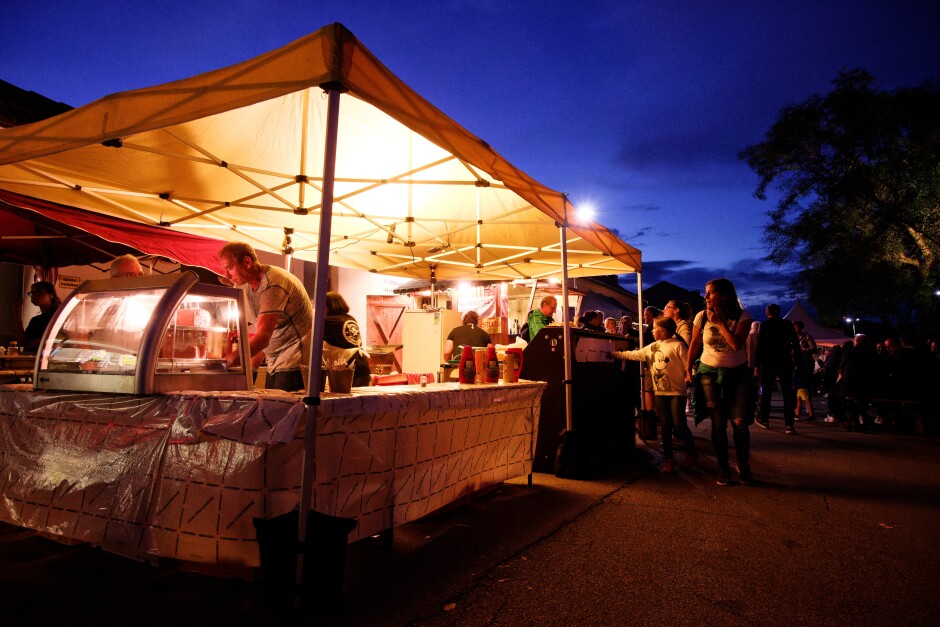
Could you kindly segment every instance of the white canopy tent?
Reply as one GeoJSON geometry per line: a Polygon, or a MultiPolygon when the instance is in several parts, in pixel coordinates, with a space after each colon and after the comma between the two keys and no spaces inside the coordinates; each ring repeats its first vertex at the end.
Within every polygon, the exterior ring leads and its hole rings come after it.
{"type": "MultiPolygon", "coordinates": [[[[319,364],[323,333],[322,315],[328,264],[410,278],[496,279],[570,277],[641,272],[641,254],[601,225],[580,222],[565,196],[536,182],[414,92],[387,69],[343,26],[335,23],[286,46],[240,64],[163,85],[115,94],[58,116],[32,124],[0,130],[0,191],[12,192],[5,201],[40,199],[169,229],[226,240],[244,240],[261,249],[318,261],[311,364],[319,364]]],[[[314,428],[309,428],[304,487],[311,484],[314,428]]],[[[315,426],[319,396],[310,398],[307,425],[315,426]]],[[[311,368],[308,390],[319,391],[320,368],[311,368]]],[[[301,508],[301,540],[309,495],[301,508]]]]}
{"type": "Polygon", "coordinates": [[[317,260],[319,217],[323,207],[325,137],[329,102],[321,85],[346,91],[338,124],[330,264],[411,278],[428,278],[432,264],[438,277],[507,279],[558,276],[561,249],[556,223],[571,227],[567,240],[569,277],[639,271],[641,254],[598,224],[578,224],[564,197],[531,179],[411,90],[376,60],[342,25],[334,24],[284,47],[240,64],[164,85],[115,94],[48,120],[0,131],[0,189],[141,222],[221,239],[242,239],[269,251],[283,251],[286,234],[297,258],[317,260]]]}
{"type": "Polygon", "coordinates": [[[798,320],[803,322],[805,330],[815,341],[818,346],[831,346],[840,345],[846,341],[851,339],[839,331],[825,326],[816,321],[810,313],[805,308],[798,299],[794,306],[783,318],[789,321],[794,322],[798,320]]]}

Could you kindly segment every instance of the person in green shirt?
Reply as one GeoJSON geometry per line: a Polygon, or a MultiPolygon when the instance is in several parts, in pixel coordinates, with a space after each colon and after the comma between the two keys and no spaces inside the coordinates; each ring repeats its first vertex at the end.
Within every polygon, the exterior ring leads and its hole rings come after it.
{"type": "Polygon", "coordinates": [[[554,313],[557,307],[557,299],[553,296],[546,296],[541,301],[539,308],[530,311],[527,319],[528,331],[528,338],[523,338],[530,342],[538,333],[540,329],[554,321],[552,314],[554,313]]]}

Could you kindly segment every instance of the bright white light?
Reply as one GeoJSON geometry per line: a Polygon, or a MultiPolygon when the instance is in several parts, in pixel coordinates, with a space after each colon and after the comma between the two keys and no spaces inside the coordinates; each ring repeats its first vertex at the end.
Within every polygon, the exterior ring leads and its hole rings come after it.
{"type": "Polygon", "coordinates": [[[472,288],[469,283],[461,281],[457,283],[457,288],[458,302],[460,298],[467,299],[472,295],[472,288]]]}
{"type": "Polygon", "coordinates": [[[848,323],[852,323],[853,322],[853,318],[849,317],[845,317],[845,321],[848,323]]]}
{"type": "Polygon", "coordinates": [[[234,302],[228,302],[225,311],[225,323],[229,329],[236,328],[239,320],[239,314],[237,304],[234,302]]]}
{"type": "Polygon", "coordinates": [[[578,207],[575,221],[582,223],[593,221],[597,213],[596,208],[591,203],[586,203],[578,207]]]}
{"type": "Polygon", "coordinates": [[[142,330],[150,320],[152,314],[155,307],[156,298],[129,298],[124,300],[124,309],[122,321],[122,329],[131,332],[138,332],[142,330]]]}

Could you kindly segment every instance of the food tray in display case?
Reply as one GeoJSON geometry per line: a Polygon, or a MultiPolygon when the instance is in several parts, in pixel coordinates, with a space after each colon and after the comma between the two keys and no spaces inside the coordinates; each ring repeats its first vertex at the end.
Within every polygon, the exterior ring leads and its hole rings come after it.
{"type": "MultiPolygon", "coordinates": [[[[251,373],[242,366],[228,367],[226,357],[231,351],[233,338],[247,338],[246,299],[243,289],[198,283],[197,276],[189,271],[164,275],[86,281],[65,300],[50,323],[42,340],[34,374],[34,388],[109,393],[147,394],[188,390],[243,390],[252,388],[251,373]]],[[[248,363],[248,341],[237,343],[241,364],[248,363]]]]}

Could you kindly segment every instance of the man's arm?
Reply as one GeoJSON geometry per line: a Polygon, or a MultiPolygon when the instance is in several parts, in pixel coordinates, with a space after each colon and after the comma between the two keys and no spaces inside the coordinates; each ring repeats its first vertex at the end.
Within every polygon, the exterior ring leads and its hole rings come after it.
{"type": "Polygon", "coordinates": [[[454,347],[454,343],[452,339],[447,339],[445,342],[443,358],[444,358],[444,361],[449,361],[452,357],[454,347]]]}
{"type": "MultiPolygon", "coordinates": [[[[256,367],[260,364],[264,357],[263,349],[268,345],[279,318],[279,314],[271,313],[267,313],[258,315],[255,325],[255,334],[251,337],[249,345],[249,353],[251,357],[251,363],[252,367],[256,367]]],[[[227,365],[231,367],[238,364],[240,359],[240,352],[233,352],[226,356],[227,365]]]]}

